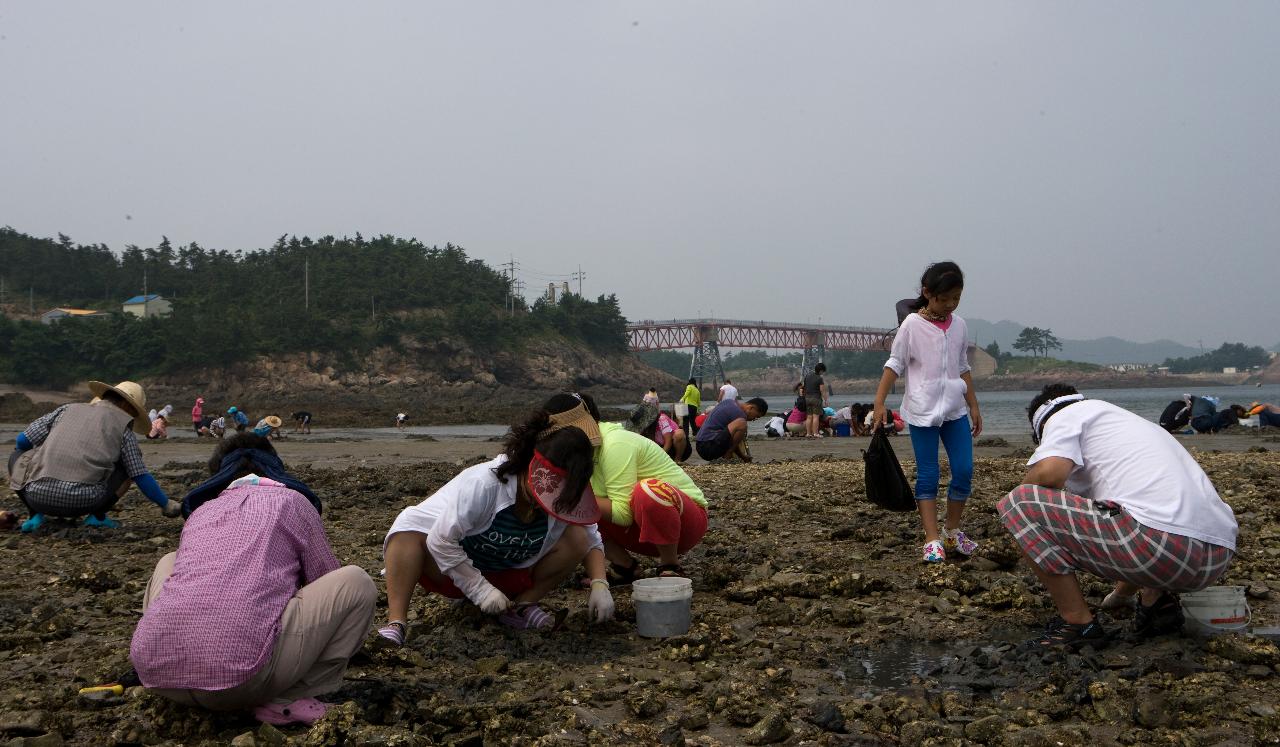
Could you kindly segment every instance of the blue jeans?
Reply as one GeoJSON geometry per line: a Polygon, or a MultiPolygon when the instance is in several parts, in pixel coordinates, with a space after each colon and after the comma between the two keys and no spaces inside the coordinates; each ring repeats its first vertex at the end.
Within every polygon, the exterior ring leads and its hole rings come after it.
{"type": "Polygon", "coordinates": [[[938,444],[940,440],[946,450],[950,465],[951,479],[948,491],[948,500],[963,502],[968,498],[971,492],[973,468],[973,448],[970,422],[967,415],[956,420],[948,421],[937,427],[909,426],[909,432],[917,465],[917,474],[915,490],[917,500],[937,500],[940,476],[938,444]]]}

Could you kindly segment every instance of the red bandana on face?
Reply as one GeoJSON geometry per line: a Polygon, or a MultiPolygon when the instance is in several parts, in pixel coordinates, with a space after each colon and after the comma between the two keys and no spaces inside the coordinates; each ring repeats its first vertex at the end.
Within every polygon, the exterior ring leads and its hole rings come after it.
{"type": "Polygon", "coordinates": [[[528,468],[527,477],[528,486],[537,503],[546,513],[563,522],[580,525],[596,524],[601,516],[594,494],[589,485],[583,492],[574,506],[570,510],[563,512],[556,510],[555,503],[560,497],[567,483],[566,471],[550,462],[536,449],[528,468]]]}

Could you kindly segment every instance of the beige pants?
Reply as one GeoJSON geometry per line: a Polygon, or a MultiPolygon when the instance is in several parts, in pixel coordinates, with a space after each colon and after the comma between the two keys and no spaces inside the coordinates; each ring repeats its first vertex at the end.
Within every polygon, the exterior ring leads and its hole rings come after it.
{"type": "MultiPolygon", "coordinates": [[[[372,622],[377,598],[376,586],[367,573],[358,566],[349,565],[331,572],[300,589],[288,603],[281,618],[281,629],[271,656],[265,665],[246,682],[233,688],[218,691],[157,688],[151,691],[180,703],[216,710],[236,710],[264,704],[273,700],[290,701],[335,691],[339,688],[349,659],[360,648],[372,622]]],[[[143,598],[144,611],[159,594],[174,565],[177,553],[169,553],[159,561],[143,598]]]]}

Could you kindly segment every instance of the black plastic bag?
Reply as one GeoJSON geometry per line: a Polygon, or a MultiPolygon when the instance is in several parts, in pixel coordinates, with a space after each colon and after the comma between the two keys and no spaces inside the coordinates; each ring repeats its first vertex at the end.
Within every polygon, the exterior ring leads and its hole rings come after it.
{"type": "Polygon", "coordinates": [[[882,427],[874,433],[867,449],[863,450],[865,473],[866,492],[868,499],[879,507],[892,511],[915,511],[916,507],[913,491],[889,442],[885,431],[882,427]]]}

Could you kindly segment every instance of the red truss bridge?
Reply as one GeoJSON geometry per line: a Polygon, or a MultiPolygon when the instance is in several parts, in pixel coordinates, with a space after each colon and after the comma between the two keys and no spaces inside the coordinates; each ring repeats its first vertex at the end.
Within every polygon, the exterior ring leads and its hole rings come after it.
{"type": "Polygon", "coordinates": [[[701,382],[704,376],[711,376],[713,383],[724,378],[719,352],[720,347],[803,350],[802,369],[806,370],[823,359],[827,350],[866,351],[888,351],[895,330],[882,328],[800,324],[776,322],[717,319],[681,319],[660,321],[648,320],[626,325],[630,351],[693,349],[690,377],[701,382]]]}

